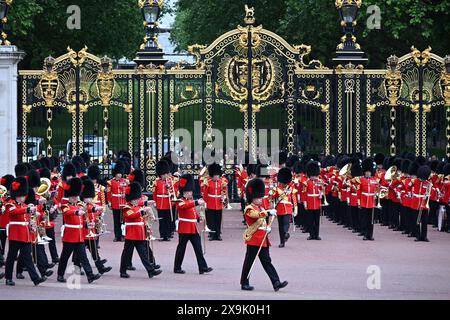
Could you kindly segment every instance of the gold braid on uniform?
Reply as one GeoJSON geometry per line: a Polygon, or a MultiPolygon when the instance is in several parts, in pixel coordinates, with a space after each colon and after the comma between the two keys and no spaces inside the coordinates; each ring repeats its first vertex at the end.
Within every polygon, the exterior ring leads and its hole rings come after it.
{"type": "Polygon", "coordinates": [[[248,226],[243,235],[244,242],[245,241],[249,241],[252,237],[255,232],[261,227],[266,227],[266,216],[265,214],[262,218],[260,213],[254,209],[251,205],[250,205],[246,207],[244,211],[245,215],[246,215],[252,218],[258,219],[256,222],[249,226],[248,226]]]}

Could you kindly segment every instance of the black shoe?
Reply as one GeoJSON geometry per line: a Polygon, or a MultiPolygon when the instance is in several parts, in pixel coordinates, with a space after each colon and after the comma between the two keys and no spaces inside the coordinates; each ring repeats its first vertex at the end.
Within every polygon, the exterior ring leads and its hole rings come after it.
{"type": "Polygon", "coordinates": [[[137,269],[133,266],[129,266],[125,269],[128,271],[134,271],[137,269]]]}
{"type": "Polygon", "coordinates": [[[276,292],[280,289],[285,287],[289,284],[288,283],[287,281],[282,281],[284,282],[277,281],[274,285],[274,289],[276,292]]]}
{"type": "Polygon", "coordinates": [[[412,234],[408,234],[408,238],[414,237],[414,235],[412,234]]]}
{"type": "Polygon", "coordinates": [[[283,244],[282,242],[281,245],[280,243],[278,247],[280,248],[284,248],[285,246],[284,242],[283,244]]]}
{"type": "Polygon", "coordinates": [[[57,281],[62,283],[66,283],[66,278],[65,280],[64,276],[58,276],[57,279],[57,281]]]}
{"type": "Polygon", "coordinates": [[[56,259],[52,259],[52,262],[56,264],[59,263],[60,260],[59,257],[54,258],[56,259]]]}
{"type": "Polygon", "coordinates": [[[101,260],[100,261],[101,264],[106,264],[108,260],[107,259],[103,259],[101,260]]]}
{"type": "Polygon", "coordinates": [[[80,276],[84,276],[85,274],[85,272],[81,270],[80,272],[80,276]]]}
{"type": "Polygon", "coordinates": [[[245,285],[241,285],[241,290],[250,291],[254,290],[254,287],[247,284],[245,285]]]}
{"type": "Polygon", "coordinates": [[[402,230],[401,229],[397,227],[392,230],[397,232],[402,230]]]}
{"type": "Polygon", "coordinates": [[[302,233],[308,233],[308,231],[306,230],[302,230],[302,233]]]}
{"type": "Polygon", "coordinates": [[[119,242],[121,241],[117,238],[115,238],[114,237],[113,242],[119,242]]]}
{"type": "Polygon", "coordinates": [[[174,270],[174,273],[179,274],[185,274],[186,272],[184,270],[180,269],[176,270],[174,270]]]}
{"type": "Polygon", "coordinates": [[[223,240],[220,236],[215,239],[218,241],[223,241],[223,240]]]}
{"type": "Polygon", "coordinates": [[[52,276],[54,272],[51,270],[47,270],[44,274],[47,278],[51,276],[51,274],[52,276]]]}
{"type": "Polygon", "coordinates": [[[306,239],[309,240],[314,240],[314,237],[310,236],[306,239]]]}
{"type": "Polygon", "coordinates": [[[15,282],[13,280],[7,279],[6,280],[5,284],[8,286],[15,286],[15,282]]]}
{"type": "Polygon", "coordinates": [[[365,236],[364,236],[363,240],[366,241],[371,239],[369,238],[365,236]]]}
{"type": "Polygon", "coordinates": [[[45,282],[47,279],[44,275],[43,277],[36,279],[38,280],[33,281],[34,285],[37,286],[41,283],[45,282]]]}
{"type": "Polygon", "coordinates": [[[160,269],[160,265],[156,264],[155,265],[154,263],[153,268],[156,270],[160,269]]]}
{"type": "Polygon", "coordinates": [[[102,276],[105,272],[106,273],[112,270],[112,267],[108,266],[110,267],[104,267],[99,270],[99,272],[102,276]]]}
{"type": "Polygon", "coordinates": [[[199,271],[200,274],[208,273],[214,270],[212,269],[214,268],[208,267],[207,268],[199,271]]]}
{"type": "Polygon", "coordinates": [[[403,231],[402,234],[408,234],[408,232],[407,231],[403,231]]]}
{"type": "Polygon", "coordinates": [[[92,282],[97,280],[102,276],[99,274],[92,274],[88,276],[88,283],[92,283],[92,282]]]}
{"type": "Polygon", "coordinates": [[[315,240],[322,240],[318,235],[316,238],[315,236],[315,240]]]}
{"type": "Polygon", "coordinates": [[[17,273],[16,275],[16,279],[21,279],[19,280],[25,279],[25,278],[22,273],[17,273]]]}
{"type": "Polygon", "coordinates": [[[49,263],[51,264],[47,264],[46,268],[49,269],[50,269],[54,268],[56,264],[54,263],[49,263]]]}
{"type": "Polygon", "coordinates": [[[154,270],[148,273],[149,278],[151,278],[155,276],[157,276],[162,273],[162,270],[154,270]]]}
{"type": "Polygon", "coordinates": [[[166,242],[170,241],[170,239],[166,237],[164,237],[158,241],[166,242]]]}
{"type": "Polygon", "coordinates": [[[130,275],[126,273],[120,273],[120,278],[130,278],[130,275]]]}
{"type": "Polygon", "coordinates": [[[290,234],[288,233],[286,233],[285,236],[285,241],[286,241],[290,238],[290,234]]]}

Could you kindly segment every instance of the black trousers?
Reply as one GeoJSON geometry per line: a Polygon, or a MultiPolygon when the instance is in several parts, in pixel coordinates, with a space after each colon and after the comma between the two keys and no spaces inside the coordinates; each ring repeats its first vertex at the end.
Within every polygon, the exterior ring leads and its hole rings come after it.
{"type": "Polygon", "coordinates": [[[390,211],[390,226],[393,228],[398,228],[399,226],[399,220],[401,204],[397,202],[392,202],[391,200],[390,211]]]}
{"type": "Polygon", "coordinates": [[[418,240],[422,240],[427,239],[427,230],[428,224],[429,214],[428,210],[422,210],[420,221],[419,222],[421,223],[417,224],[417,222],[419,211],[417,210],[412,210],[414,215],[414,230],[415,230],[414,234],[418,240]]]}
{"type": "Polygon", "coordinates": [[[55,230],[54,228],[50,228],[45,230],[48,237],[52,239],[53,240],[48,243],[50,253],[52,260],[54,260],[58,258],[58,254],[56,245],[55,234],[55,230]]]}
{"type": "Polygon", "coordinates": [[[4,229],[0,229],[0,255],[3,256],[5,255],[5,249],[7,236],[6,235],[6,230],[4,229]]]}
{"type": "Polygon", "coordinates": [[[160,237],[164,239],[168,239],[170,237],[171,233],[171,214],[169,209],[165,210],[158,210],[158,217],[162,219],[159,220],[159,229],[160,237]]]}
{"type": "Polygon", "coordinates": [[[175,222],[178,218],[177,210],[175,206],[173,206],[172,209],[172,218],[169,217],[170,221],[169,219],[170,228],[169,226],[170,231],[170,234],[173,235],[176,231],[176,224],[175,222]]]}
{"type": "Polygon", "coordinates": [[[208,228],[212,231],[215,231],[212,233],[210,233],[211,238],[215,239],[219,238],[221,234],[222,214],[222,210],[213,210],[209,209],[205,211],[206,219],[208,228]]]}
{"type": "Polygon", "coordinates": [[[92,269],[86,254],[86,248],[84,242],[77,243],[73,243],[63,242],[63,248],[61,254],[60,261],[58,267],[58,273],[57,271],[58,276],[64,276],[67,267],[68,261],[72,253],[77,254],[75,260],[78,259],[85,272],[88,277],[92,275],[93,273],[92,269]]]}
{"type": "Polygon", "coordinates": [[[359,214],[359,210],[358,206],[350,206],[350,208],[352,219],[352,226],[351,224],[352,229],[358,231],[358,233],[361,229],[360,224],[359,214]]]}
{"type": "Polygon", "coordinates": [[[294,222],[297,227],[299,227],[303,226],[303,222],[302,220],[304,212],[303,213],[304,209],[303,203],[298,203],[298,212],[297,216],[294,217],[294,222]]]}
{"type": "Polygon", "coordinates": [[[14,263],[18,253],[19,253],[19,257],[18,261],[22,261],[22,265],[26,267],[32,281],[36,281],[40,278],[36,270],[32,260],[31,247],[31,243],[13,241],[9,240],[9,248],[7,257],[6,261],[5,274],[5,278],[8,280],[12,280],[13,271],[14,267],[14,263]]]}
{"type": "Polygon", "coordinates": [[[125,240],[124,246],[121,257],[120,273],[126,273],[126,270],[130,263],[134,249],[135,247],[138,254],[145,269],[149,273],[154,271],[154,267],[150,260],[150,255],[151,251],[148,242],[145,240],[125,240]]]}
{"type": "Polygon", "coordinates": [[[347,215],[347,208],[348,206],[346,201],[340,201],[339,199],[338,214],[338,221],[336,221],[340,224],[345,224],[348,222],[346,221],[347,215]]]}
{"type": "MultiPolygon", "coordinates": [[[[100,271],[104,268],[104,264],[101,263],[101,259],[98,252],[98,248],[96,239],[92,239],[90,240],[85,240],[84,244],[89,251],[97,269],[100,271]]],[[[81,267],[80,260],[77,254],[73,253],[73,262],[75,266],[81,267]]]]}
{"type": "Polygon", "coordinates": [[[407,207],[406,207],[402,205],[400,207],[400,229],[403,231],[407,231],[408,218],[407,215],[407,207]]]}
{"type": "Polygon", "coordinates": [[[415,211],[408,207],[405,207],[406,213],[405,211],[406,216],[406,220],[405,218],[406,224],[406,229],[407,233],[414,236],[415,230],[415,228],[417,216],[415,216],[415,211]]]}
{"type": "Polygon", "coordinates": [[[291,215],[288,214],[284,215],[277,215],[279,233],[280,239],[280,243],[285,243],[286,239],[286,234],[287,234],[289,230],[290,222],[291,215]]]}
{"type": "Polygon", "coordinates": [[[121,228],[122,220],[122,210],[120,209],[113,209],[113,217],[114,231],[115,239],[119,239],[119,241],[122,237],[122,232],[121,228]]]}
{"type": "Polygon", "coordinates": [[[391,201],[387,199],[382,199],[381,198],[380,203],[382,207],[381,212],[381,221],[382,225],[386,226],[389,225],[389,217],[390,207],[391,201]]]}
{"type": "MultiPolygon", "coordinates": [[[[260,247],[247,245],[247,248],[242,270],[241,278],[240,283],[242,285],[249,285],[249,281],[248,277],[251,267],[253,263],[256,258],[259,248],[260,247]]],[[[276,270],[271,261],[270,253],[269,251],[269,247],[262,247],[260,252],[258,256],[261,263],[263,267],[270,279],[273,285],[278,281],[280,281],[279,277],[276,270]]]]}
{"type": "MultiPolygon", "coordinates": [[[[148,250],[150,263],[153,265],[156,265],[156,260],[153,253],[153,250],[152,250],[150,245],[150,241],[146,241],[148,242],[148,250]]],[[[130,255],[128,257],[129,261],[128,262],[128,266],[132,266],[133,250],[130,255]]]]}
{"type": "Polygon", "coordinates": [[[193,247],[196,256],[197,262],[199,269],[199,271],[207,269],[208,267],[203,255],[200,235],[197,233],[193,234],[179,234],[179,242],[176,251],[174,266],[174,270],[180,270],[184,259],[187,243],[190,241],[193,247]]]}
{"type": "Polygon", "coordinates": [[[320,225],[320,209],[316,210],[307,210],[306,213],[309,223],[308,232],[309,230],[310,237],[314,238],[319,237],[320,225]]]}
{"type": "MultiPolygon", "coordinates": [[[[36,244],[32,244],[31,247],[32,258],[35,263],[40,274],[43,276],[47,270],[47,266],[49,262],[47,256],[45,252],[45,246],[41,244],[42,245],[36,244]]],[[[16,272],[19,273],[23,273],[24,261],[19,258],[17,263],[16,272]]]]}
{"type": "Polygon", "coordinates": [[[429,223],[436,227],[438,226],[438,215],[439,203],[435,201],[430,200],[429,203],[430,210],[429,211],[429,223]]]}
{"type": "Polygon", "coordinates": [[[372,216],[374,217],[376,208],[360,208],[360,214],[362,221],[361,219],[362,232],[366,238],[373,238],[373,235],[374,225],[372,222],[372,216]]]}

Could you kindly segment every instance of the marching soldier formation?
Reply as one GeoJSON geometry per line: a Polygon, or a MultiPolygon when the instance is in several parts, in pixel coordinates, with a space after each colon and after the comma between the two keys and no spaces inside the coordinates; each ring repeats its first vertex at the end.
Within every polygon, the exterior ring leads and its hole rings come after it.
{"type": "Polygon", "coordinates": [[[174,258],[173,273],[186,274],[182,266],[188,242],[192,243],[200,275],[214,271],[206,262],[206,236],[212,241],[223,241],[223,219],[230,204],[229,190],[235,187],[240,201],[245,229],[243,239],[247,247],[240,282],[242,290],[254,290],[249,281],[257,256],[276,291],[286,286],[288,281],[281,281],[271,261],[269,236],[274,220],[278,224],[279,248],[284,248],[288,240],[297,229],[309,234],[307,240],[320,240],[327,235],[319,233],[324,217],[368,241],[375,241],[374,224],[391,229],[421,242],[429,242],[428,233],[430,226],[444,232],[449,232],[450,192],[450,163],[435,160],[431,161],[406,153],[399,156],[385,157],[382,153],[365,159],[361,154],[328,156],[321,159],[316,155],[290,156],[280,151],[278,164],[250,163],[248,155],[244,161],[236,167],[233,175],[225,175],[220,164],[214,163],[201,169],[197,182],[201,197],[194,198],[196,177],[192,175],[181,175],[168,155],[156,163],[156,178],[152,185],[150,199],[144,193],[146,182],[142,170],[131,167],[130,155],[125,153],[113,164],[111,181],[102,179],[99,166],[91,163],[86,155],[73,157],[72,161],[62,164],[55,157],[45,157],[39,160],[16,165],[14,175],[10,174],[1,177],[0,194],[0,268],[6,267],[0,275],[8,286],[15,286],[15,279],[24,279],[25,270],[34,284],[39,285],[53,275],[53,268],[57,265],[56,281],[63,283],[70,256],[80,275],[84,274],[90,284],[112,270],[101,257],[100,242],[101,236],[106,234],[105,215],[113,214],[114,242],[124,242],[119,273],[121,278],[129,278],[127,271],[136,270],[132,265],[132,256],[135,248],[150,279],[162,273],[152,249],[153,240],[171,241],[178,232],[178,243],[174,258]],[[57,218],[62,226],[60,236],[54,231],[57,218]],[[153,231],[152,225],[159,221],[159,238],[153,231]],[[96,267],[97,273],[93,271],[90,259],[96,267]]]}

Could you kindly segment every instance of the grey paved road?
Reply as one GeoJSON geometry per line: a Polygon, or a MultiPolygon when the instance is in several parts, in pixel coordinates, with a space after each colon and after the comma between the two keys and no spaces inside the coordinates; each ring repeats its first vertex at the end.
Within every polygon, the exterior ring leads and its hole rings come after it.
{"type": "MultiPolygon", "coordinates": [[[[85,277],[81,277],[80,289],[70,289],[64,284],[57,283],[55,275],[38,287],[34,287],[28,279],[28,273],[25,280],[16,280],[16,287],[7,287],[2,283],[0,287],[0,299],[178,299],[182,300],[203,299],[231,299],[235,300],[260,299],[450,299],[450,233],[442,233],[430,228],[429,243],[416,243],[412,239],[377,225],[375,229],[375,242],[366,242],[350,232],[324,219],[321,229],[322,241],[306,241],[307,234],[303,234],[297,230],[283,249],[278,248],[278,235],[276,221],[270,238],[274,245],[271,249],[272,260],[282,280],[289,280],[289,286],[277,293],[274,292],[268,278],[258,261],[250,281],[256,290],[252,292],[244,292],[240,290],[239,280],[245,249],[242,240],[243,227],[239,211],[225,211],[223,242],[207,242],[207,263],[215,269],[211,274],[199,275],[192,247],[189,244],[183,267],[188,272],[184,275],[173,274],[173,262],[177,241],[153,243],[157,261],[162,267],[163,273],[156,278],[148,279],[136,253],[133,261],[138,270],[130,273],[131,279],[120,279],[118,273],[122,243],[113,243],[111,234],[104,236],[101,241],[101,256],[109,260],[108,264],[114,267],[112,271],[90,286],[85,277]],[[367,282],[371,274],[367,274],[369,266],[378,266],[380,289],[368,289],[367,282]]],[[[58,240],[58,248],[61,249],[61,244],[58,240]]],[[[109,217],[106,222],[112,223],[109,217]]]]}

